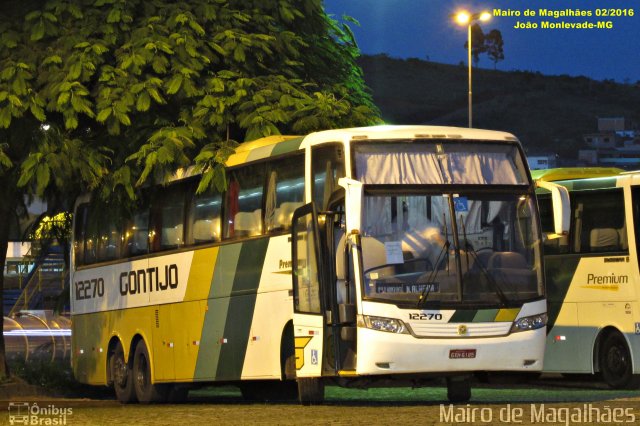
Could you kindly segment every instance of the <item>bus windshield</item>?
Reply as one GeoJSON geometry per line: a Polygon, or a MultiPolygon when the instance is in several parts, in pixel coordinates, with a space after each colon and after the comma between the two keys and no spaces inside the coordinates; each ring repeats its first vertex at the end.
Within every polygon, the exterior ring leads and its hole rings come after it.
{"type": "Polygon", "coordinates": [[[365,186],[362,249],[364,276],[364,294],[366,298],[397,303],[416,303],[418,307],[434,304],[454,305],[462,303],[468,304],[504,306],[538,298],[543,295],[540,254],[534,199],[526,194],[515,194],[488,190],[447,194],[403,192],[400,186],[378,190],[365,186]]]}
{"type": "Polygon", "coordinates": [[[389,184],[420,185],[429,184],[524,185],[529,184],[528,176],[517,145],[508,143],[483,143],[471,141],[446,141],[408,142],[384,142],[354,145],[355,155],[355,177],[364,184],[389,184]]]}

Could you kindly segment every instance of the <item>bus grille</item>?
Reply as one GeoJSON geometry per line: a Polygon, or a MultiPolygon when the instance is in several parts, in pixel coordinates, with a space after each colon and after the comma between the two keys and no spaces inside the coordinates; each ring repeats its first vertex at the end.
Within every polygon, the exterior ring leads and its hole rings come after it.
{"type": "Polygon", "coordinates": [[[419,337],[428,337],[443,338],[458,337],[463,338],[484,337],[503,336],[508,334],[513,322],[470,323],[456,323],[434,324],[427,324],[423,321],[416,321],[414,322],[408,322],[415,335],[419,337]],[[461,334],[461,326],[466,327],[466,331],[461,334]]]}

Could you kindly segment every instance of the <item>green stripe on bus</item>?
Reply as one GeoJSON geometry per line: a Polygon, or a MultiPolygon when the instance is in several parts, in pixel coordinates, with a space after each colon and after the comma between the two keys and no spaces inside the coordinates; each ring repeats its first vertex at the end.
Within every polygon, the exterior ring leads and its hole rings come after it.
{"type": "Polygon", "coordinates": [[[275,147],[271,153],[272,156],[283,154],[293,151],[298,150],[304,138],[300,137],[301,138],[296,138],[288,140],[277,145],[275,147]]]}
{"type": "Polygon", "coordinates": [[[572,190],[588,190],[592,189],[613,188],[617,186],[617,177],[612,177],[610,178],[603,178],[584,180],[576,180],[572,182],[572,190]]]}
{"type": "Polygon", "coordinates": [[[218,367],[221,349],[224,344],[224,334],[231,294],[239,257],[241,252],[242,243],[221,246],[216,260],[211,283],[200,343],[200,347],[193,380],[210,380],[215,378],[218,367]]]}
{"type": "Polygon", "coordinates": [[[210,292],[209,293],[209,298],[228,297],[231,295],[232,289],[242,245],[242,243],[238,244],[234,244],[221,246],[217,257],[212,279],[210,292]]]}
{"type": "Polygon", "coordinates": [[[571,281],[574,276],[581,258],[580,255],[549,255],[544,257],[545,267],[545,274],[547,294],[548,316],[547,329],[551,331],[556,321],[563,303],[566,297],[571,281]]]}
{"type": "Polygon", "coordinates": [[[232,294],[228,308],[224,331],[225,340],[221,346],[220,355],[216,373],[216,380],[240,380],[251,328],[257,295],[257,290],[259,285],[269,240],[269,238],[260,238],[260,239],[244,242],[241,249],[233,283],[232,294]]]}
{"type": "Polygon", "coordinates": [[[449,321],[449,323],[453,323],[466,322],[464,323],[473,322],[474,318],[478,311],[476,310],[465,310],[461,309],[455,311],[455,312],[449,321]]]}
{"type": "Polygon", "coordinates": [[[478,310],[472,321],[473,322],[477,323],[478,322],[493,322],[498,312],[498,309],[481,309],[483,310],[478,310]]]}
{"type": "Polygon", "coordinates": [[[257,291],[259,284],[268,245],[270,238],[261,238],[254,240],[245,242],[242,246],[236,271],[233,286],[233,293],[236,294],[240,292],[253,291],[257,291]]]}
{"type": "Polygon", "coordinates": [[[194,373],[194,380],[211,380],[215,379],[220,357],[221,348],[224,342],[224,328],[228,310],[229,298],[208,299],[207,309],[203,323],[203,327],[198,356],[194,373]]]}
{"type": "Polygon", "coordinates": [[[272,152],[274,148],[274,145],[269,145],[261,147],[251,150],[247,157],[245,161],[248,162],[266,158],[272,155],[272,152]]]}

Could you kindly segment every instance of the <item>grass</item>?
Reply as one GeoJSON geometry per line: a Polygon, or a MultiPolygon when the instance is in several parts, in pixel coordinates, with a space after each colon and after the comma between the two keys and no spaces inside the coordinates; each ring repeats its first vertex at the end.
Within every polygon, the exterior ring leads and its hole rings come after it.
{"type": "MultiPolygon", "coordinates": [[[[640,397],[640,390],[611,390],[596,382],[569,382],[563,379],[555,380],[537,380],[530,384],[498,385],[474,384],[472,388],[472,398],[470,402],[483,404],[494,403],[563,403],[595,402],[623,398],[635,398],[640,397]]],[[[447,401],[447,387],[439,386],[416,388],[403,387],[395,388],[349,389],[333,386],[328,386],[325,391],[325,403],[355,404],[359,405],[380,404],[401,405],[418,403],[439,404],[447,401]]],[[[190,398],[194,398],[201,400],[211,400],[235,402],[241,402],[242,398],[239,390],[231,385],[227,387],[209,387],[196,390],[190,392],[190,398]]]]}
{"type": "Polygon", "coordinates": [[[51,390],[63,390],[72,388],[77,385],[72,373],[70,366],[62,365],[45,360],[33,360],[29,362],[22,360],[17,360],[10,363],[10,370],[12,374],[24,380],[29,384],[39,386],[51,390]]]}
{"type": "Polygon", "coordinates": [[[91,386],[82,384],[76,381],[73,375],[70,364],[53,363],[48,360],[37,359],[26,362],[23,360],[14,360],[9,364],[11,374],[10,381],[15,378],[28,384],[38,387],[40,393],[52,396],[61,397],[85,397],[97,399],[108,399],[113,398],[113,391],[105,386],[91,386]]]}

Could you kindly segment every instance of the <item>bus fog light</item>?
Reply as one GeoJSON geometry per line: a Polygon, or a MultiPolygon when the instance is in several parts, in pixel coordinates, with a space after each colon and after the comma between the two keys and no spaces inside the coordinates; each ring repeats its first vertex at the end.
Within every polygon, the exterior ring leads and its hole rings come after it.
{"type": "Polygon", "coordinates": [[[364,322],[366,327],[370,329],[394,333],[403,334],[409,334],[408,330],[403,321],[396,319],[380,317],[370,316],[363,316],[364,322]]]}
{"type": "Polygon", "coordinates": [[[510,332],[516,332],[539,329],[543,327],[547,324],[547,313],[524,317],[519,319],[514,322],[510,332]]]}

